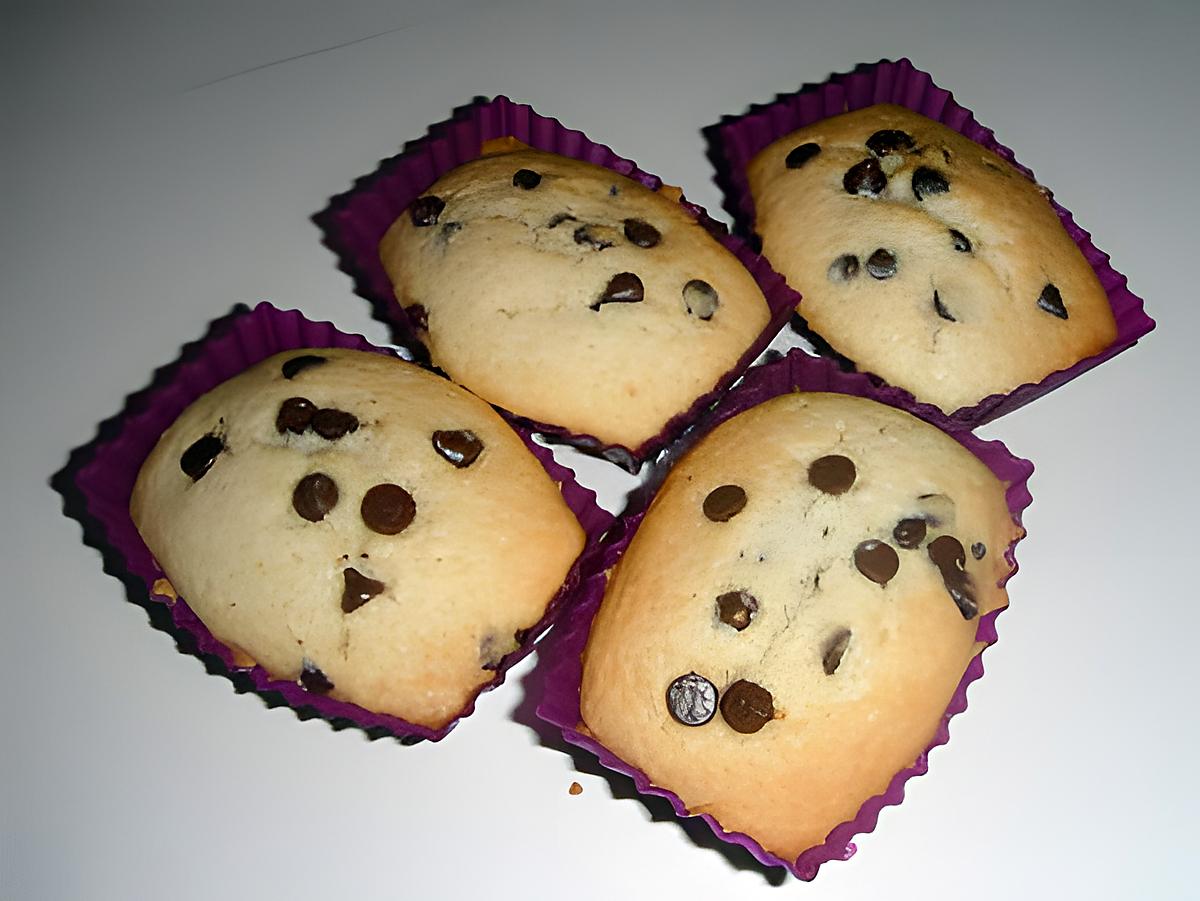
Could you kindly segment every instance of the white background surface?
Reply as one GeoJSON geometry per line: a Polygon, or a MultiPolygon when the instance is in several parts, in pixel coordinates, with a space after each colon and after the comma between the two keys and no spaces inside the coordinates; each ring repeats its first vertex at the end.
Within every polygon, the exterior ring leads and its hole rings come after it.
{"type": "Polygon", "coordinates": [[[551,3],[115,5],[4,4],[0,16],[0,234],[0,481],[3,576],[0,897],[18,899],[489,897],[1197,898],[1196,636],[1200,630],[1196,566],[1196,416],[1191,357],[1200,320],[1195,286],[1200,8],[1194,3],[941,3],[850,2],[822,9],[793,3],[637,4],[614,0],[573,9],[551,3]],[[586,772],[509,716],[525,695],[519,673],[441,744],[405,748],[267,708],[174,650],[83,543],[46,479],[151,373],[235,303],[267,299],[385,341],[307,218],[356,177],[476,94],[508,93],[614,147],[723,217],[699,130],[724,115],[865,61],[907,55],[974,109],[1097,238],[1160,324],[1134,351],[984,430],[1037,463],[1020,571],[984,679],[903,806],[886,810],[851,862],[827,864],[815,883],[773,885],[630,799],[624,783],[586,772]]]}

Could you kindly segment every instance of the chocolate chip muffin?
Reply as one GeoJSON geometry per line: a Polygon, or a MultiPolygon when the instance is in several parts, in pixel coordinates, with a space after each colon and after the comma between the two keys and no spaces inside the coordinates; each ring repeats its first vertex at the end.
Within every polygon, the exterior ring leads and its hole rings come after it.
{"type": "Polygon", "coordinates": [[[584,543],[583,532],[552,481],[515,432],[480,399],[416,366],[376,353],[316,348],[279,354],[234,377],[192,403],[163,435],[140,471],[131,500],[132,519],[171,583],[215,636],[248,663],[256,662],[277,678],[433,729],[452,720],[547,609],[584,543]]]}
{"type": "Polygon", "coordinates": [[[1116,339],[1116,325],[1105,292],[1089,264],[1061,224],[1044,190],[1000,157],[945,126],[899,106],[879,105],[823,120],[777,140],[752,159],[747,172],[764,253],[804,299],[800,311],[813,330],[860,367],[949,412],[1042,378],[1103,350],[1116,339]]]}
{"type": "Polygon", "coordinates": [[[483,156],[442,176],[386,233],[379,252],[399,299],[421,331],[434,363],[476,394],[521,416],[634,450],[658,434],[672,417],[686,412],[697,398],[712,390],[769,323],[769,306],[753,278],[737,260],[676,202],[608,169],[548,153],[525,149],[483,156]]]}
{"type": "Polygon", "coordinates": [[[792,858],[820,842],[925,751],[977,647],[977,618],[1006,604],[1007,548],[1021,534],[1006,506],[1005,487],[982,462],[943,432],[897,409],[852,396],[797,392],[772,399],[720,425],[673,468],[613,573],[586,646],[581,692],[582,725],[619,757],[642,770],[653,783],[677,793],[692,814],[711,813],[725,829],[748,833],[774,854],[792,858]]]}

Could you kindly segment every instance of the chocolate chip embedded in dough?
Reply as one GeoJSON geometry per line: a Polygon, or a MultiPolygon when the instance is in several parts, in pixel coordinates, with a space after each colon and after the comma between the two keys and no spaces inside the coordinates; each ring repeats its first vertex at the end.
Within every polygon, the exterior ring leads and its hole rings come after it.
{"type": "Polygon", "coordinates": [[[1047,284],[1043,289],[1037,301],[1037,306],[1044,311],[1064,320],[1068,319],[1068,313],[1059,290],[1054,284],[1047,284]]]}
{"type": "Polygon", "coordinates": [[[343,613],[351,613],[358,609],[385,590],[386,586],[383,582],[369,578],[353,568],[348,568],[343,571],[344,581],[344,587],[341,605],[343,613]]]}
{"type": "Polygon", "coordinates": [[[686,726],[699,726],[708,723],[713,717],[716,711],[717,691],[712,682],[700,675],[693,672],[677,678],[671,682],[666,691],[666,702],[669,713],[678,722],[686,726]]]}
{"type": "Polygon", "coordinates": [[[974,593],[974,587],[969,575],[965,571],[965,552],[960,541],[949,535],[942,535],[929,544],[928,549],[929,557],[938,568],[942,576],[945,588],[965,619],[970,620],[978,614],[978,603],[974,593]]]}
{"type": "Polygon", "coordinates": [[[304,658],[300,675],[298,681],[307,691],[317,694],[328,694],[334,687],[334,683],[310,660],[304,658]]]}
{"type": "Polygon", "coordinates": [[[897,269],[897,260],[894,254],[884,248],[878,248],[868,259],[866,265],[867,272],[874,278],[878,280],[884,280],[895,276],[897,269]]]}
{"type": "Polygon", "coordinates": [[[301,434],[308,428],[317,409],[316,405],[306,398],[300,397],[293,397],[285,400],[281,405],[276,418],[276,430],[281,434],[288,432],[295,434],[301,434]]]}
{"type": "Polygon", "coordinates": [[[884,542],[870,539],[860,543],[856,548],[854,554],[854,562],[860,573],[870,580],[884,587],[897,573],[899,566],[899,558],[895,550],[884,542]]]}
{"type": "Polygon", "coordinates": [[[933,297],[933,304],[936,314],[941,318],[947,321],[953,322],[957,322],[957,320],[944,304],[940,298],[939,292],[935,289],[933,297]]]}
{"type": "Polygon", "coordinates": [[[513,186],[526,190],[531,190],[535,188],[540,184],[542,177],[540,174],[532,170],[521,168],[513,175],[512,182],[513,186]]]}
{"type": "Polygon", "coordinates": [[[414,304],[405,308],[405,312],[410,322],[417,330],[424,331],[428,331],[428,312],[425,306],[421,304],[414,304]]]}
{"type": "Polygon", "coordinates": [[[642,282],[638,276],[629,272],[622,272],[612,277],[598,300],[591,305],[591,310],[597,310],[603,305],[614,303],[637,303],[644,300],[644,288],[642,282]]]}
{"type": "Polygon", "coordinates": [[[741,512],[747,502],[747,496],[743,488],[737,485],[727,484],[713,489],[706,497],[703,503],[703,512],[708,519],[715,522],[724,522],[741,512]]]}
{"type": "Polygon", "coordinates": [[[927,167],[920,167],[914,171],[912,178],[912,190],[917,200],[922,201],[928,196],[947,192],[950,188],[949,183],[943,174],[934,169],[927,167]]]}
{"type": "Polygon", "coordinates": [[[774,718],[773,696],[769,691],[756,683],[745,680],[738,680],[728,687],[722,694],[719,707],[723,717],[728,725],[737,732],[744,734],[755,734],[774,718]]]}
{"type": "Polygon", "coordinates": [[[437,224],[439,216],[445,207],[445,202],[440,198],[434,195],[427,195],[417,199],[411,206],[409,210],[412,224],[417,227],[427,227],[437,224]]]}
{"type": "Polygon", "coordinates": [[[846,282],[857,276],[860,266],[857,256],[849,254],[841,255],[831,263],[827,271],[827,276],[830,281],[841,282],[846,282]]]}
{"type": "Polygon", "coordinates": [[[977,560],[981,560],[986,554],[987,550],[985,544],[981,542],[977,542],[971,545],[972,556],[977,560]]]}
{"type": "Polygon", "coordinates": [[[843,494],[851,488],[856,480],[856,467],[850,459],[841,455],[827,455],[816,460],[808,467],[808,482],[821,491],[834,496],[843,494]]]}
{"type": "Polygon", "coordinates": [[[797,146],[788,153],[785,159],[785,166],[789,169],[799,169],[822,152],[820,147],[817,143],[808,142],[797,146]]]}
{"type": "Polygon", "coordinates": [[[336,482],[329,476],[323,473],[312,473],[301,479],[294,488],[291,504],[299,516],[310,522],[320,522],[336,505],[339,498],[339,492],[336,482]]]}
{"type": "Polygon", "coordinates": [[[304,370],[327,363],[327,358],[322,356],[309,354],[290,358],[281,365],[281,372],[285,379],[291,380],[304,370]]]}
{"type": "Polygon", "coordinates": [[[845,191],[851,195],[866,196],[876,196],[883,192],[887,184],[887,177],[877,159],[873,158],[868,158],[848,169],[843,178],[843,186],[845,191]]]}
{"type": "Polygon", "coordinates": [[[440,430],[434,432],[432,436],[432,443],[437,453],[458,468],[467,468],[473,464],[483,449],[483,444],[477,436],[469,430],[440,430]]]}
{"type": "Polygon", "coordinates": [[[826,675],[833,675],[839,668],[851,638],[851,631],[847,629],[842,629],[837,632],[826,642],[822,655],[823,669],[826,675]]]}
{"type": "Polygon", "coordinates": [[[744,589],[721,594],[716,599],[716,612],[720,621],[740,632],[749,626],[758,610],[758,603],[756,598],[744,589]]]}
{"type": "Polygon", "coordinates": [[[921,518],[908,518],[899,521],[893,530],[893,537],[901,548],[909,550],[917,548],[925,539],[927,532],[927,522],[921,518]]]}
{"type": "Polygon", "coordinates": [[[313,430],[324,439],[332,441],[340,439],[349,433],[355,432],[359,427],[359,420],[354,415],[347,412],[331,408],[317,410],[312,418],[311,425],[313,430]]]}
{"type": "Polygon", "coordinates": [[[911,136],[902,130],[890,129],[875,131],[864,143],[876,156],[881,157],[891,154],[911,151],[915,148],[916,142],[911,136]]]}
{"type": "Polygon", "coordinates": [[[972,243],[964,234],[957,230],[951,228],[950,233],[954,250],[959,252],[968,253],[972,252],[972,243]]]}
{"type": "Polygon", "coordinates": [[[180,466],[182,471],[195,482],[200,480],[209,470],[217,458],[226,448],[223,439],[214,433],[210,433],[203,436],[194,442],[184,451],[180,458],[180,466]]]}
{"type": "Polygon", "coordinates": [[[572,221],[570,222],[578,221],[575,216],[567,212],[560,212],[551,217],[546,226],[549,229],[553,229],[565,222],[572,221]]]}
{"type": "Polygon", "coordinates": [[[604,232],[601,226],[587,225],[577,227],[573,234],[573,240],[578,245],[589,246],[598,251],[614,247],[614,241],[602,236],[604,232]]]}
{"type": "Polygon", "coordinates": [[[687,282],[683,289],[683,297],[687,312],[703,321],[710,321],[719,306],[719,297],[717,292],[708,282],[698,279],[694,279],[687,282]]]}
{"type": "Polygon", "coordinates": [[[360,514],[367,527],[380,534],[391,535],[398,534],[408,527],[414,519],[416,511],[416,504],[411,494],[400,486],[384,482],[373,487],[366,492],[360,505],[360,514]]]}
{"type": "Polygon", "coordinates": [[[623,232],[627,240],[640,248],[647,249],[657,246],[661,240],[661,234],[656,228],[643,220],[637,219],[625,219],[623,225],[623,232]]]}

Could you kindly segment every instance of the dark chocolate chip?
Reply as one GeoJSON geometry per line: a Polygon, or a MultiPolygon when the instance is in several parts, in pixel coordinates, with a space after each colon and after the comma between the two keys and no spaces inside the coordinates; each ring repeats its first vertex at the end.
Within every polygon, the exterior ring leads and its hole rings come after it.
{"type": "Polygon", "coordinates": [[[714,683],[693,672],[676,678],[668,687],[666,693],[667,708],[673,718],[678,722],[687,726],[699,726],[707,723],[715,716],[717,693],[714,683]]]}
{"type": "Polygon", "coordinates": [[[970,241],[964,234],[957,230],[951,228],[950,233],[954,249],[959,252],[968,253],[972,251],[972,245],[970,241]]]}
{"type": "Polygon", "coordinates": [[[694,279],[687,282],[683,289],[683,297],[687,312],[703,321],[709,321],[715,313],[719,305],[719,296],[715,289],[704,280],[694,279]]]}
{"type": "Polygon", "coordinates": [[[787,155],[785,159],[785,164],[788,169],[799,169],[809,161],[815,157],[822,151],[818,144],[810,142],[796,146],[787,155]]]}
{"type": "Polygon", "coordinates": [[[827,277],[832,281],[849,281],[858,275],[860,265],[858,258],[853,255],[847,254],[839,257],[832,262],[827,271],[827,277]]]}
{"type": "Polygon", "coordinates": [[[737,485],[727,484],[713,489],[706,497],[703,503],[703,512],[708,519],[715,522],[724,522],[736,515],[744,508],[747,502],[747,497],[744,489],[737,485]]]}
{"type": "Polygon", "coordinates": [[[854,551],[854,564],[863,576],[884,587],[896,575],[899,565],[899,558],[895,550],[889,545],[878,540],[870,539],[860,543],[854,551]]]}
{"type": "Polygon", "coordinates": [[[295,511],[304,519],[310,522],[320,522],[336,505],[339,498],[339,492],[336,482],[325,473],[312,473],[301,479],[294,488],[292,502],[295,511]]]}
{"type": "Polygon", "coordinates": [[[868,158],[853,166],[844,174],[843,185],[846,192],[853,195],[870,196],[877,196],[886,188],[887,178],[878,160],[873,158],[868,158]]]}
{"type": "Polygon", "coordinates": [[[526,190],[531,190],[535,188],[540,184],[542,177],[540,174],[532,170],[521,168],[513,175],[512,182],[513,186],[526,190]]]}
{"type": "Polygon", "coordinates": [[[312,662],[305,658],[302,663],[302,669],[298,680],[302,687],[308,691],[317,694],[328,694],[334,687],[334,683],[312,662]]]}
{"type": "Polygon", "coordinates": [[[872,253],[866,264],[866,270],[874,279],[883,280],[893,277],[897,271],[897,264],[896,257],[890,252],[882,247],[872,253]]]}
{"type": "Polygon", "coordinates": [[[427,227],[437,224],[439,217],[445,206],[445,202],[439,197],[432,195],[428,195],[419,198],[412,204],[409,211],[412,224],[418,227],[427,227]]]}
{"type": "Polygon", "coordinates": [[[769,691],[758,684],[745,680],[738,680],[728,687],[721,696],[720,711],[727,724],[736,731],[743,734],[754,734],[774,718],[773,696],[769,691]]]}
{"type": "Polygon", "coordinates": [[[609,195],[615,197],[620,193],[618,186],[614,184],[610,186],[609,195]]]}
{"type": "Polygon", "coordinates": [[[867,147],[877,156],[881,157],[891,154],[906,152],[913,150],[916,145],[915,140],[908,134],[902,130],[887,129],[874,132],[865,142],[867,147]]]}
{"type": "Polygon", "coordinates": [[[304,370],[313,367],[321,365],[327,362],[327,358],[316,355],[303,355],[291,358],[282,364],[281,371],[284,378],[290,380],[304,370]]]}
{"type": "Polygon", "coordinates": [[[314,431],[323,438],[330,441],[337,440],[359,428],[359,421],[353,414],[333,408],[325,408],[316,411],[311,420],[311,426],[314,431]]]}
{"type": "Polygon", "coordinates": [[[308,428],[317,409],[315,405],[307,399],[302,397],[293,397],[285,400],[281,405],[276,418],[276,428],[279,433],[290,432],[297,434],[301,434],[308,428]]]}
{"type": "Polygon", "coordinates": [[[400,533],[413,521],[416,511],[415,501],[409,492],[395,484],[383,483],[374,486],[365,493],[360,508],[360,514],[365,524],[372,530],[380,534],[391,535],[400,533]]]}
{"type": "Polygon", "coordinates": [[[1037,301],[1037,306],[1044,311],[1064,320],[1068,319],[1068,313],[1059,290],[1054,284],[1047,284],[1043,289],[1037,301]]]}
{"type": "Polygon", "coordinates": [[[343,612],[347,614],[353,612],[384,591],[386,587],[384,583],[365,576],[353,568],[348,568],[343,571],[344,579],[344,588],[341,605],[343,612]]]}
{"type": "Polygon", "coordinates": [[[532,631],[532,628],[527,628],[523,629],[518,629],[514,631],[514,640],[519,647],[525,643],[532,631]]]}
{"type": "Polygon", "coordinates": [[[893,530],[893,536],[899,547],[910,550],[919,547],[926,537],[927,531],[927,524],[925,520],[920,518],[908,518],[899,521],[893,530]]]}
{"type": "Polygon", "coordinates": [[[822,492],[833,495],[841,495],[852,487],[856,479],[856,467],[849,458],[839,455],[828,455],[815,460],[808,468],[808,479],[811,484],[822,492]]]}
{"type": "Polygon", "coordinates": [[[433,433],[432,440],[433,445],[438,454],[458,468],[466,468],[473,464],[483,449],[483,445],[479,438],[472,432],[468,430],[438,430],[433,433]]]}
{"type": "Polygon", "coordinates": [[[958,321],[950,312],[941,300],[939,293],[935,288],[933,299],[933,305],[938,316],[943,319],[952,322],[958,321]]]}
{"type": "Polygon", "coordinates": [[[643,220],[635,219],[625,219],[624,224],[624,234],[627,240],[641,248],[651,248],[659,244],[661,240],[661,234],[656,228],[643,220]]]}
{"type": "Polygon", "coordinates": [[[981,542],[977,542],[971,545],[972,556],[977,560],[981,560],[986,554],[987,550],[985,545],[981,542]]]}
{"type": "Polygon", "coordinates": [[[579,227],[574,231],[573,236],[575,243],[582,245],[589,246],[598,251],[614,246],[614,242],[594,234],[591,230],[593,226],[585,225],[579,227]]]}
{"type": "Polygon", "coordinates": [[[638,276],[629,272],[622,272],[612,277],[598,300],[591,305],[591,310],[597,310],[603,305],[611,303],[636,303],[644,300],[644,288],[642,282],[638,276]]]}
{"type": "Polygon", "coordinates": [[[195,482],[202,478],[209,470],[221,452],[225,450],[224,439],[210,432],[197,440],[184,451],[180,458],[180,466],[183,472],[195,482]]]}
{"type": "Polygon", "coordinates": [[[964,569],[965,563],[965,553],[961,542],[949,535],[942,535],[929,544],[928,551],[929,557],[940,570],[946,590],[959,609],[964,619],[969,620],[978,614],[978,603],[974,595],[974,589],[971,579],[964,569]]]}
{"type": "Polygon", "coordinates": [[[826,675],[833,675],[840,665],[851,638],[851,631],[847,629],[842,629],[837,632],[826,642],[822,656],[823,669],[826,675]]]}
{"type": "Polygon", "coordinates": [[[947,192],[950,186],[944,175],[934,169],[927,167],[918,167],[912,175],[912,190],[918,201],[922,200],[931,195],[947,192]]]}
{"type": "Polygon", "coordinates": [[[758,609],[758,603],[755,597],[743,589],[722,594],[716,598],[716,607],[717,615],[720,621],[740,632],[746,628],[751,622],[758,609]]]}
{"type": "Polygon", "coordinates": [[[428,310],[421,304],[414,304],[405,308],[405,312],[409,320],[414,327],[421,331],[428,331],[428,310]]]}
{"type": "Polygon", "coordinates": [[[547,229],[553,229],[564,222],[571,221],[577,221],[576,217],[567,212],[560,212],[551,217],[547,224],[547,229]]]}

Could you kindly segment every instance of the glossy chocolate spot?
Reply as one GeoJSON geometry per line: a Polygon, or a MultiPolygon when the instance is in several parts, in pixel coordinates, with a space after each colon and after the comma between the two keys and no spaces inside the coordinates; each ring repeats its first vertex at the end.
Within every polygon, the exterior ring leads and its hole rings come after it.
{"type": "Polygon", "coordinates": [[[874,158],[868,158],[848,169],[843,178],[843,186],[846,192],[852,195],[867,196],[877,196],[886,188],[887,178],[878,160],[874,158]]]}
{"type": "Polygon", "coordinates": [[[644,300],[644,288],[642,282],[638,276],[629,272],[623,272],[612,277],[598,300],[591,305],[591,310],[597,310],[603,305],[613,303],[636,303],[644,300]]]}
{"type": "Polygon", "coordinates": [[[974,595],[974,587],[969,576],[965,571],[965,554],[962,544],[951,535],[942,535],[929,544],[928,551],[929,557],[938,568],[942,576],[945,588],[965,619],[970,620],[978,614],[978,603],[974,595]]]}
{"type": "Polygon", "coordinates": [[[893,537],[900,548],[909,550],[918,548],[925,539],[927,532],[927,524],[925,520],[920,518],[908,518],[899,521],[893,530],[893,537]]]}
{"type": "Polygon", "coordinates": [[[857,256],[847,254],[840,256],[831,263],[827,271],[827,276],[831,281],[840,282],[848,281],[857,276],[860,266],[857,256]]]}
{"type": "Polygon", "coordinates": [[[302,663],[302,669],[298,680],[302,687],[308,691],[317,694],[328,694],[334,687],[334,683],[312,662],[305,658],[302,663]]]}
{"type": "Polygon", "coordinates": [[[359,428],[359,421],[354,415],[347,412],[331,408],[318,409],[313,416],[311,422],[312,429],[323,438],[330,441],[337,440],[359,428]]]}
{"type": "Polygon", "coordinates": [[[299,434],[303,433],[309,426],[317,408],[311,401],[302,397],[293,397],[285,400],[281,405],[276,418],[276,429],[281,434],[288,432],[299,434]]]}
{"type": "Polygon", "coordinates": [[[428,310],[421,304],[414,304],[405,308],[405,312],[411,324],[417,329],[421,331],[428,331],[428,310]]]}
{"type": "Polygon", "coordinates": [[[951,228],[950,233],[954,250],[959,252],[968,253],[972,251],[972,245],[969,239],[963,233],[951,228]]]}
{"type": "Polygon", "coordinates": [[[1059,290],[1054,284],[1047,284],[1043,289],[1037,301],[1037,306],[1044,311],[1064,320],[1068,319],[1068,313],[1059,290]]]}
{"type": "Polygon", "coordinates": [[[716,612],[720,621],[740,632],[746,628],[751,622],[758,609],[758,602],[754,596],[743,590],[739,590],[722,594],[716,598],[716,612]]]}
{"type": "Polygon", "coordinates": [[[706,497],[703,503],[703,512],[708,519],[715,522],[724,522],[736,515],[744,508],[747,502],[747,497],[744,489],[737,485],[727,484],[713,489],[706,497]]]}
{"type": "Polygon", "coordinates": [[[292,504],[298,515],[310,522],[320,522],[336,505],[339,498],[339,492],[336,482],[325,473],[312,473],[299,480],[293,491],[292,504]]]}
{"type": "Polygon", "coordinates": [[[912,175],[912,189],[917,201],[923,200],[928,196],[947,192],[950,186],[945,177],[937,170],[927,167],[918,167],[912,175]]]}
{"type": "Polygon", "coordinates": [[[614,242],[603,237],[593,231],[593,226],[585,225],[577,228],[573,234],[573,238],[576,244],[585,246],[589,246],[598,251],[614,246],[614,242]]]}
{"type": "Polygon", "coordinates": [[[987,550],[985,545],[981,542],[977,542],[971,545],[972,556],[977,560],[981,560],[986,554],[987,550]]]}
{"type": "Polygon", "coordinates": [[[535,188],[540,184],[542,177],[540,174],[532,170],[521,168],[513,175],[512,182],[513,186],[526,190],[531,190],[535,188]]]}
{"type": "Polygon", "coordinates": [[[810,142],[796,146],[787,155],[785,159],[785,164],[788,169],[798,169],[815,157],[822,151],[818,144],[810,142]]]}
{"type": "Polygon", "coordinates": [[[678,722],[686,726],[699,726],[708,723],[713,717],[716,711],[717,692],[714,684],[702,676],[693,672],[676,678],[668,687],[666,693],[667,708],[673,718],[678,722]]]}
{"type": "Polygon", "coordinates": [[[683,289],[683,297],[687,312],[703,321],[709,321],[715,313],[719,305],[719,297],[717,292],[708,282],[698,279],[694,279],[687,282],[683,289]]]}
{"type": "Polygon", "coordinates": [[[365,576],[353,568],[348,568],[343,571],[344,579],[344,588],[341,605],[343,612],[348,614],[353,612],[384,591],[386,587],[384,583],[365,576]]]}
{"type": "Polygon", "coordinates": [[[822,655],[823,669],[826,675],[834,675],[841,663],[851,638],[851,631],[847,629],[842,629],[837,632],[826,642],[822,655]]]}
{"type": "Polygon", "coordinates": [[[885,586],[896,575],[899,565],[899,558],[895,550],[889,545],[883,542],[872,539],[860,543],[854,551],[854,562],[860,573],[873,582],[885,586]]]}
{"type": "Polygon", "coordinates": [[[877,156],[881,157],[891,154],[912,151],[916,145],[915,140],[908,134],[902,130],[886,129],[877,131],[866,140],[866,146],[877,156]]]}
{"type": "Polygon", "coordinates": [[[893,277],[897,271],[897,264],[896,257],[890,252],[882,247],[872,253],[866,264],[867,271],[874,279],[883,280],[893,277]]]}
{"type": "Polygon", "coordinates": [[[208,433],[197,440],[184,451],[180,458],[180,466],[183,472],[195,482],[200,480],[209,470],[217,458],[226,448],[223,439],[212,433],[208,433]]]}
{"type": "Polygon", "coordinates": [[[440,198],[433,195],[427,195],[417,199],[410,207],[409,211],[412,224],[417,227],[428,227],[436,224],[441,213],[445,207],[445,202],[440,198]]]}
{"type": "Polygon", "coordinates": [[[291,358],[283,363],[281,367],[281,371],[284,378],[290,380],[304,370],[310,368],[321,365],[327,362],[327,358],[316,355],[304,355],[291,358]]]}
{"type": "Polygon", "coordinates": [[[416,511],[415,501],[409,492],[395,484],[383,483],[370,488],[364,496],[360,508],[360,514],[367,527],[380,534],[391,535],[400,533],[413,521],[416,511]]]}
{"type": "Polygon", "coordinates": [[[457,468],[466,468],[473,464],[483,449],[483,444],[475,434],[468,430],[456,430],[448,431],[441,430],[433,432],[432,442],[435,449],[438,454],[457,468]]]}
{"type": "Polygon", "coordinates": [[[941,300],[939,293],[935,288],[933,299],[933,304],[936,314],[943,319],[952,322],[958,321],[950,312],[941,300]]]}
{"type": "Polygon", "coordinates": [[[656,228],[643,220],[635,219],[626,219],[623,226],[624,236],[632,243],[641,248],[651,248],[659,244],[661,240],[661,234],[656,228]]]}
{"type": "Polygon", "coordinates": [[[728,687],[722,695],[720,702],[720,711],[727,724],[736,731],[743,734],[754,734],[774,718],[773,698],[770,692],[758,684],[745,680],[738,680],[728,687]]]}
{"type": "Polygon", "coordinates": [[[839,455],[828,455],[815,460],[808,468],[808,479],[811,485],[823,492],[834,496],[843,494],[852,487],[856,479],[856,467],[849,458],[839,455]]]}

